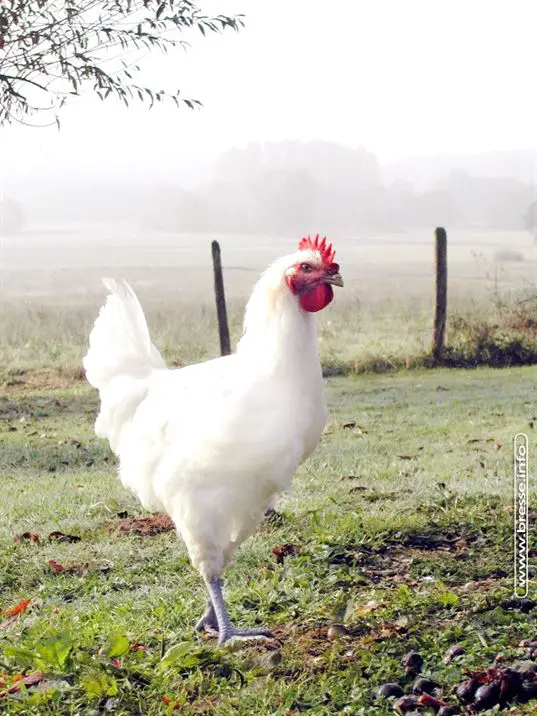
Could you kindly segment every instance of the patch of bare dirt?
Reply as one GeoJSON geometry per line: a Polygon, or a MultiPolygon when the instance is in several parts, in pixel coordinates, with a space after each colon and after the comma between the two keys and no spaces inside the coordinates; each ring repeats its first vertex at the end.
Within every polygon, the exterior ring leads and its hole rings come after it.
{"type": "Polygon", "coordinates": [[[68,371],[54,372],[55,371],[34,372],[22,372],[18,375],[10,378],[2,385],[0,385],[0,393],[5,393],[26,391],[51,390],[57,390],[66,389],[72,387],[78,383],[85,381],[85,375],[82,367],[68,371]]]}
{"type": "Polygon", "coordinates": [[[150,516],[141,518],[130,518],[122,519],[116,522],[107,522],[104,526],[108,531],[130,535],[153,536],[175,530],[175,525],[169,516],[164,513],[156,513],[150,516]]]}

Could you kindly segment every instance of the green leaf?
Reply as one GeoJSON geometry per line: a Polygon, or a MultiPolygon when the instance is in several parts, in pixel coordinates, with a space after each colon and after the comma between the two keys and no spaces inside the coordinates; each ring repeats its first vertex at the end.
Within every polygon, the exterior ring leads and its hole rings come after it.
{"type": "Polygon", "coordinates": [[[36,653],[30,649],[26,648],[9,645],[6,645],[2,650],[4,656],[14,660],[18,667],[30,666],[34,666],[36,661],[36,653]]]}
{"type": "Polygon", "coordinates": [[[91,698],[101,698],[105,696],[112,696],[117,695],[118,691],[117,681],[114,677],[105,673],[101,673],[84,679],[83,680],[83,684],[86,695],[91,698]]]}
{"type": "Polygon", "coordinates": [[[54,668],[63,668],[68,659],[72,649],[72,644],[68,636],[64,634],[56,634],[36,646],[36,651],[39,655],[46,666],[54,668]]]}
{"type": "Polygon", "coordinates": [[[458,595],[452,592],[447,591],[440,594],[438,600],[441,605],[445,607],[452,606],[456,606],[460,601],[458,595]]]}
{"type": "Polygon", "coordinates": [[[176,664],[178,661],[182,661],[189,652],[193,650],[193,645],[189,642],[182,642],[171,647],[165,653],[160,663],[161,668],[166,669],[176,664]]]}
{"type": "Polygon", "coordinates": [[[126,635],[122,633],[115,633],[117,634],[110,635],[105,645],[104,650],[108,657],[114,658],[124,655],[129,649],[129,641],[126,635]]]}
{"type": "Polygon", "coordinates": [[[403,584],[399,588],[396,594],[396,599],[399,604],[406,605],[412,601],[412,593],[410,589],[407,585],[403,584]]]}

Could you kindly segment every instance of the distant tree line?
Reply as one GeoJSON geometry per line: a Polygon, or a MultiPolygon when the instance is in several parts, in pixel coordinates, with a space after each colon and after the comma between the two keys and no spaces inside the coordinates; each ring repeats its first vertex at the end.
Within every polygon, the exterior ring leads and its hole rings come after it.
{"type": "Polygon", "coordinates": [[[232,149],[219,157],[213,181],[194,191],[187,191],[171,185],[155,189],[144,212],[147,227],[168,230],[269,233],[297,233],[310,226],[321,231],[357,232],[369,229],[400,231],[413,227],[441,225],[509,229],[524,229],[524,218],[533,197],[532,187],[512,178],[473,177],[460,170],[452,171],[431,190],[419,193],[409,182],[397,181],[384,186],[378,159],[363,148],[354,149],[329,142],[308,142],[286,142],[262,145],[251,144],[242,149],[232,149]]]}
{"type": "Polygon", "coordinates": [[[295,234],[307,231],[358,233],[370,230],[397,231],[438,225],[500,229],[525,229],[537,235],[536,213],[533,187],[510,177],[479,177],[460,170],[452,170],[426,191],[418,191],[411,183],[399,180],[385,183],[377,157],[362,148],[352,148],[324,141],[251,144],[241,149],[230,149],[218,158],[212,180],[193,190],[186,190],[173,181],[156,182],[150,177],[144,180],[96,179],[87,174],[78,178],[62,177],[32,186],[28,181],[25,185],[25,196],[15,195],[22,203],[29,222],[35,219],[100,221],[115,220],[135,221],[150,230],[214,233],[295,234]]]}

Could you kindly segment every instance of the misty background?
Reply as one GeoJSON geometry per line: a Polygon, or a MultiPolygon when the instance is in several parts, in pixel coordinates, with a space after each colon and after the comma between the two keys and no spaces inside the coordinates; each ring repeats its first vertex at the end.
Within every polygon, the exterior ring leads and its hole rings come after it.
{"type": "Polygon", "coordinates": [[[112,99],[102,103],[87,92],[72,100],[60,116],[61,127],[32,128],[14,125],[0,130],[0,190],[3,199],[15,201],[23,210],[26,228],[43,223],[127,221],[145,231],[244,233],[259,235],[297,235],[311,230],[349,235],[436,226],[523,230],[536,193],[537,155],[537,4],[532,0],[471,0],[347,1],[275,0],[210,0],[203,5],[208,12],[245,13],[245,29],[207,38],[187,34],[192,49],[143,59],[143,78],[164,88],[180,87],[186,96],[202,100],[204,107],[194,112],[169,106],[125,108],[112,99]]]}

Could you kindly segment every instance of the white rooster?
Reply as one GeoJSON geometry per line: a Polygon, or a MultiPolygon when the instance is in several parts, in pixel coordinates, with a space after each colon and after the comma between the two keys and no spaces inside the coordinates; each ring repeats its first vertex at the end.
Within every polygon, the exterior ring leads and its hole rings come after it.
{"type": "Polygon", "coordinates": [[[209,594],[208,607],[195,629],[217,631],[219,645],[234,637],[271,636],[267,629],[239,629],[231,624],[222,593],[222,572],[242,542],[254,532],[278,494],[287,489],[298,467],[318,445],[326,420],[326,406],[313,313],[326,307],[333,298],[332,286],[344,286],[332,246],[318,237],[301,239],[298,251],[274,262],[259,279],[246,306],[243,334],[235,354],[174,370],[168,369],[160,353],[151,342],[143,310],[128,283],[103,280],[110,293],[91,332],[89,350],[83,362],[88,380],[100,393],[101,409],[95,425],[96,434],[107,439],[118,458],[121,482],[133,491],[147,510],[164,510],[170,515],[186,545],[191,561],[204,578],[209,594]]]}

